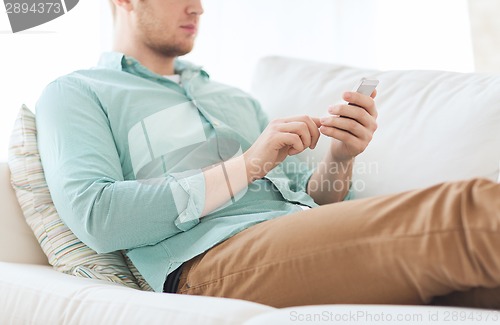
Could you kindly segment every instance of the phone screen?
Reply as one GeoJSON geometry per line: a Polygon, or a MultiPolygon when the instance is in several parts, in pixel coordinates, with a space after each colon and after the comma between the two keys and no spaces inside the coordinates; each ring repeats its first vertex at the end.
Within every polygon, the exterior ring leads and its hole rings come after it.
{"type": "MultiPolygon", "coordinates": [[[[362,94],[368,96],[370,96],[376,88],[379,83],[379,81],[375,79],[370,79],[362,78],[358,84],[354,89],[354,91],[362,94]]],[[[347,105],[356,106],[360,107],[356,104],[348,103],[349,104],[347,105]]]]}
{"type": "Polygon", "coordinates": [[[357,86],[354,91],[355,91],[364,95],[369,96],[371,95],[379,83],[379,81],[375,79],[370,79],[362,78],[357,86]]]}

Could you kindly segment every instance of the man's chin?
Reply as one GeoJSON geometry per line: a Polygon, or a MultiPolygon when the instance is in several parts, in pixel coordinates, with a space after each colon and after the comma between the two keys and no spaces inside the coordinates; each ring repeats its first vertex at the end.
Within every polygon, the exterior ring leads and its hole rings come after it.
{"type": "Polygon", "coordinates": [[[174,46],[176,47],[169,46],[160,48],[159,50],[162,54],[163,55],[167,57],[176,57],[185,55],[189,53],[193,50],[194,44],[189,44],[191,45],[179,46],[174,46]]]}
{"type": "Polygon", "coordinates": [[[187,49],[183,51],[180,51],[177,56],[182,56],[188,54],[192,51],[193,47],[189,48],[191,49],[187,49]]]}

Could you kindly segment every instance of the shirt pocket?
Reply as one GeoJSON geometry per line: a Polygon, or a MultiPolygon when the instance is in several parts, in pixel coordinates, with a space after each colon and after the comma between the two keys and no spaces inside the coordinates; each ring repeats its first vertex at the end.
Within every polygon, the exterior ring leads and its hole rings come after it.
{"type": "Polygon", "coordinates": [[[147,167],[149,176],[156,173],[150,169],[153,167],[161,172],[165,172],[164,159],[165,155],[183,148],[199,144],[205,143],[207,140],[201,117],[197,108],[190,102],[186,102],[159,111],[143,119],[132,126],[128,133],[128,140],[129,152],[134,174],[137,179],[141,178],[141,171],[147,167]]]}
{"type": "MultiPolygon", "coordinates": [[[[235,134],[243,138],[247,142],[252,143],[257,139],[261,132],[259,122],[254,104],[254,100],[248,96],[240,95],[220,94],[218,95],[213,95],[210,99],[210,104],[205,106],[211,117],[215,118],[214,124],[222,122],[234,131],[235,134]]],[[[213,126],[217,129],[217,124],[213,126]]]]}

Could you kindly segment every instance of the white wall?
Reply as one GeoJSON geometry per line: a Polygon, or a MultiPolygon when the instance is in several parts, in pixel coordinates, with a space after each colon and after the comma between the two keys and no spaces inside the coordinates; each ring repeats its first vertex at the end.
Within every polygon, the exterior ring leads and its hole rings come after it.
{"type": "Polygon", "coordinates": [[[261,57],[268,55],[284,55],[326,61],[368,66],[376,66],[376,57],[365,55],[363,48],[375,48],[375,40],[372,26],[376,23],[373,13],[376,7],[376,1],[370,0],[285,0],[281,1],[263,0],[211,0],[204,2],[205,13],[202,19],[201,30],[195,50],[186,58],[203,64],[214,79],[236,85],[248,91],[255,63],[261,57]],[[347,17],[357,17],[354,19],[347,19],[347,17]]]}
{"type": "Polygon", "coordinates": [[[100,4],[101,0],[82,0],[75,8],[59,18],[30,30],[14,34],[10,31],[10,25],[2,3],[0,6],[0,95],[0,161],[5,161],[7,157],[7,150],[10,133],[13,123],[21,104],[25,103],[33,110],[37,99],[45,85],[59,76],[81,68],[92,67],[98,58],[101,50],[100,36],[101,18],[100,4]]]}
{"type": "Polygon", "coordinates": [[[500,11],[500,0],[469,0],[469,5],[473,38],[474,53],[475,59],[475,70],[481,72],[493,72],[500,73],[500,21],[499,17],[500,11]]]}
{"type": "Polygon", "coordinates": [[[376,48],[377,62],[375,67],[379,69],[431,69],[470,72],[474,71],[474,62],[467,0],[378,0],[375,15],[377,19],[376,25],[377,43],[376,48]]]}
{"type": "MultiPolygon", "coordinates": [[[[442,69],[468,72],[473,70],[473,63],[466,0],[204,0],[205,11],[197,46],[186,58],[204,66],[214,79],[248,90],[255,64],[260,57],[268,55],[283,55],[381,69],[442,69]]],[[[32,109],[44,85],[58,76],[77,69],[89,67],[95,64],[102,49],[110,50],[110,29],[107,0],[81,0],[76,8],[60,18],[26,32],[12,34],[5,11],[0,10],[0,92],[1,96],[0,117],[0,161],[6,160],[8,139],[13,121],[20,105],[25,102],[32,109]]]]}
{"type": "Polygon", "coordinates": [[[468,13],[467,0],[261,0],[210,0],[204,2],[205,12],[197,45],[194,51],[185,57],[204,65],[213,78],[248,90],[255,63],[261,56],[277,54],[379,69],[434,69],[470,72],[474,69],[468,13]]]}

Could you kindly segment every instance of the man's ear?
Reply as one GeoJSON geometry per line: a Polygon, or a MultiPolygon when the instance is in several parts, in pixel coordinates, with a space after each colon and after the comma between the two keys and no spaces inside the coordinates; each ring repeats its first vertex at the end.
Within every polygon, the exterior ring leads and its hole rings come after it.
{"type": "Polygon", "coordinates": [[[117,8],[121,8],[127,11],[132,11],[133,7],[133,0],[111,0],[115,5],[117,8]]]}

